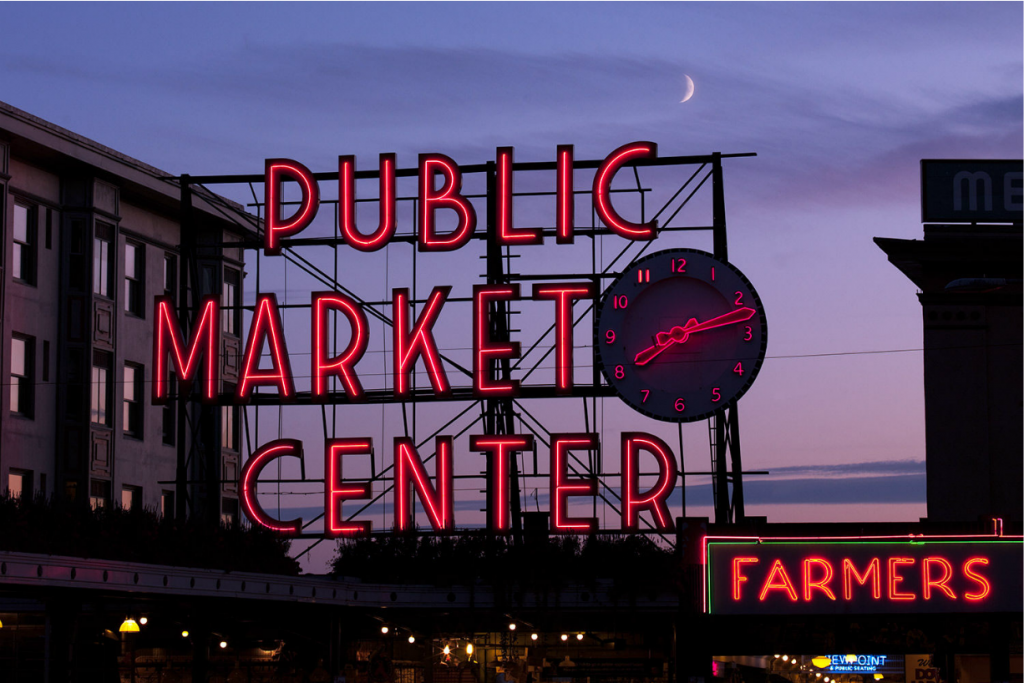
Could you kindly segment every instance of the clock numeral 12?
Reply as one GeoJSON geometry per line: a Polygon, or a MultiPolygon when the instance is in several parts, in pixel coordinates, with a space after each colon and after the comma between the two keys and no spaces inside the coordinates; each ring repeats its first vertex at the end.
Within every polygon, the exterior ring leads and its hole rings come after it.
{"type": "Polygon", "coordinates": [[[671,266],[671,271],[674,273],[685,273],[686,259],[680,258],[675,258],[670,260],[671,266]]]}

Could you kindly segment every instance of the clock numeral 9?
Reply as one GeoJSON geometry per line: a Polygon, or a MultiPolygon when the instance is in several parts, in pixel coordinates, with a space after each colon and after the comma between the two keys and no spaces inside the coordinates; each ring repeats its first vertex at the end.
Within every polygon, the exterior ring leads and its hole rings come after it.
{"type": "Polygon", "coordinates": [[[616,336],[615,332],[612,330],[607,330],[605,335],[606,339],[606,344],[610,344],[614,343],[616,336]]]}
{"type": "Polygon", "coordinates": [[[674,273],[685,273],[686,259],[680,258],[671,259],[671,271],[674,273]]]}
{"type": "Polygon", "coordinates": [[[674,403],[674,407],[677,412],[682,412],[685,410],[684,399],[682,398],[677,398],[674,403]]]}
{"type": "Polygon", "coordinates": [[[735,293],[736,298],[734,302],[736,306],[741,306],[743,305],[742,300],[743,296],[743,292],[737,291],[735,293]]]}
{"type": "Polygon", "coordinates": [[[624,309],[628,306],[628,301],[627,297],[624,293],[623,295],[613,296],[613,309],[624,309]]]}
{"type": "Polygon", "coordinates": [[[642,403],[646,403],[647,400],[649,396],[650,390],[644,389],[642,389],[641,392],[643,394],[642,403]]]}
{"type": "Polygon", "coordinates": [[[743,340],[746,341],[751,341],[752,339],[752,330],[751,326],[745,326],[745,335],[743,340]]]}
{"type": "Polygon", "coordinates": [[[712,402],[719,402],[721,399],[721,395],[720,388],[714,387],[712,390],[712,402]]]}
{"type": "Polygon", "coordinates": [[[614,372],[614,377],[619,380],[624,379],[624,369],[623,365],[616,365],[614,372]]]}

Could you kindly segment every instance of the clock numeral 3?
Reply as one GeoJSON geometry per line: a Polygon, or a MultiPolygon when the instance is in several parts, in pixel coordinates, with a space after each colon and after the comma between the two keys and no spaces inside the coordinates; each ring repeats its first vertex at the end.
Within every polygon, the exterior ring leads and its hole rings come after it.
{"type": "Polygon", "coordinates": [[[620,380],[624,378],[624,365],[618,365],[615,367],[614,374],[615,378],[620,380]]]}
{"type": "Polygon", "coordinates": [[[744,341],[751,341],[752,339],[752,330],[751,326],[746,326],[745,328],[745,332],[744,341]]]}
{"type": "Polygon", "coordinates": [[[674,404],[674,407],[677,412],[682,412],[685,410],[684,399],[682,398],[677,398],[674,404]]]}
{"type": "Polygon", "coordinates": [[[714,387],[712,390],[712,402],[719,402],[721,399],[721,395],[720,388],[714,387]]]}

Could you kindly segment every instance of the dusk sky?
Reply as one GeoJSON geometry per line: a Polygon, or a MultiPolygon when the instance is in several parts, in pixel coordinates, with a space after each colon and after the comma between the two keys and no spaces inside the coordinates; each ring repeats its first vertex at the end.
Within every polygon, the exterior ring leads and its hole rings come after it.
{"type": "MultiPolygon", "coordinates": [[[[748,512],[777,522],[914,520],[925,515],[921,308],[913,284],[888,262],[871,237],[921,238],[919,164],[922,158],[1020,158],[1024,141],[1024,6],[1020,3],[921,3],[861,3],[195,4],[3,4],[4,25],[11,26],[0,49],[0,100],[174,174],[262,173],[265,158],[287,156],[317,171],[335,170],[338,154],[356,154],[359,168],[375,166],[380,152],[397,152],[399,168],[413,166],[420,152],[441,152],[466,165],[493,160],[496,145],[514,145],[517,161],[553,161],[557,144],[575,144],[576,159],[599,159],[626,141],[652,140],[662,156],[754,152],[757,156],[724,162],[730,260],[752,281],[765,305],[770,333],[767,359],[757,381],[740,403],[744,466],[772,474],[748,479],[748,512]],[[696,85],[692,98],[682,103],[688,75],[696,85]]],[[[391,287],[412,286],[407,244],[368,256],[339,248],[340,281],[370,300],[389,299],[391,287]]],[[[378,463],[390,464],[390,437],[401,433],[400,407],[339,409],[337,436],[374,436],[378,463]]],[[[467,296],[483,266],[471,248],[453,255],[420,257],[417,286],[422,295],[434,284],[454,284],[453,296],[467,296]]],[[[606,463],[618,463],[618,431],[651,431],[677,448],[676,430],[606,398],[600,417],[606,463]]],[[[548,245],[521,249],[518,270],[539,272],[589,267],[590,247],[548,245]]],[[[285,408],[280,435],[305,439],[310,477],[322,472],[320,409],[285,408]]],[[[276,258],[263,259],[264,288],[295,304],[322,287],[276,258]]],[[[440,343],[462,362],[469,362],[469,309],[452,305],[440,343]]],[[[528,406],[555,431],[583,430],[579,400],[528,406]]],[[[285,317],[294,368],[308,368],[308,312],[297,310],[285,317]]],[[[708,469],[708,427],[702,421],[684,428],[686,470],[708,469]]],[[[527,347],[553,319],[553,307],[524,304],[520,340],[527,347]]],[[[687,478],[687,515],[712,515],[708,478],[687,478]]],[[[301,508],[307,520],[322,508],[317,484],[282,499],[282,507],[301,508]]],[[[663,234],[651,248],[711,248],[710,234],[663,234]]],[[[420,439],[467,406],[445,404],[420,412],[420,439]]],[[[668,197],[695,168],[652,175],[654,205],[668,197]]],[[[577,380],[590,379],[590,318],[577,329],[577,380]]],[[[710,225],[710,182],[677,221],[710,225]]],[[[383,333],[378,324],[362,369],[383,380],[383,333]]],[[[526,225],[554,224],[553,201],[517,212],[526,225]]],[[[260,410],[260,443],[279,435],[278,411],[260,410]]],[[[478,472],[483,458],[467,451],[465,437],[456,444],[461,473],[478,472]]],[[[602,240],[604,265],[626,244],[619,237],[602,240]]],[[[479,509],[476,482],[459,495],[466,510],[479,509]]],[[[247,187],[210,187],[241,202],[251,201],[247,187]]],[[[330,271],[333,254],[323,249],[303,255],[330,271]]],[[[254,253],[247,263],[247,303],[254,299],[254,253]]],[[[318,571],[331,552],[320,547],[305,567],[318,571]]],[[[546,510],[547,481],[539,480],[537,502],[546,510]]],[[[376,528],[391,520],[377,507],[376,528]]],[[[603,524],[617,529],[619,517],[609,514],[603,524]]],[[[533,482],[523,494],[534,505],[533,482]]],[[[545,175],[522,184],[552,182],[545,175]]]]}

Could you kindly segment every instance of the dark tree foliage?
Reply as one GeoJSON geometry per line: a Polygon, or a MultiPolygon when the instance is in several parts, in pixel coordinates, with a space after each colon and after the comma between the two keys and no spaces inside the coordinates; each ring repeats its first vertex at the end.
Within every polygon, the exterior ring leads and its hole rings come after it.
{"type": "Polygon", "coordinates": [[[620,593],[673,591],[679,586],[680,574],[675,553],[643,536],[607,537],[597,536],[583,537],[569,536],[538,539],[518,547],[505,538],[481,532],[455,537],[417,537],[413,535],[389,534],[367,538],[341,540],[332,563],[332,574],[378,583],[417,583],[441,586],[470,585],[479,582],[496,586],[518,587],[529,590],[557,590],[573,584],[596,586],[600,583],[620,593]]]}
{"type": "Polygon", "coordinates": [[[188,567],[294,575],[300,574],[299,562],[288,556],[289,542],[261,528],[213,526],[196,522],[178,523],[170,519],[160,519],[153,510],[139,509],[130,511],[115,507],[92,510],[89,505],[60,498],[51,499],[23,497],[16,499],[6,495],[0,498],[0,550],[148,563],[188,567]]]}

